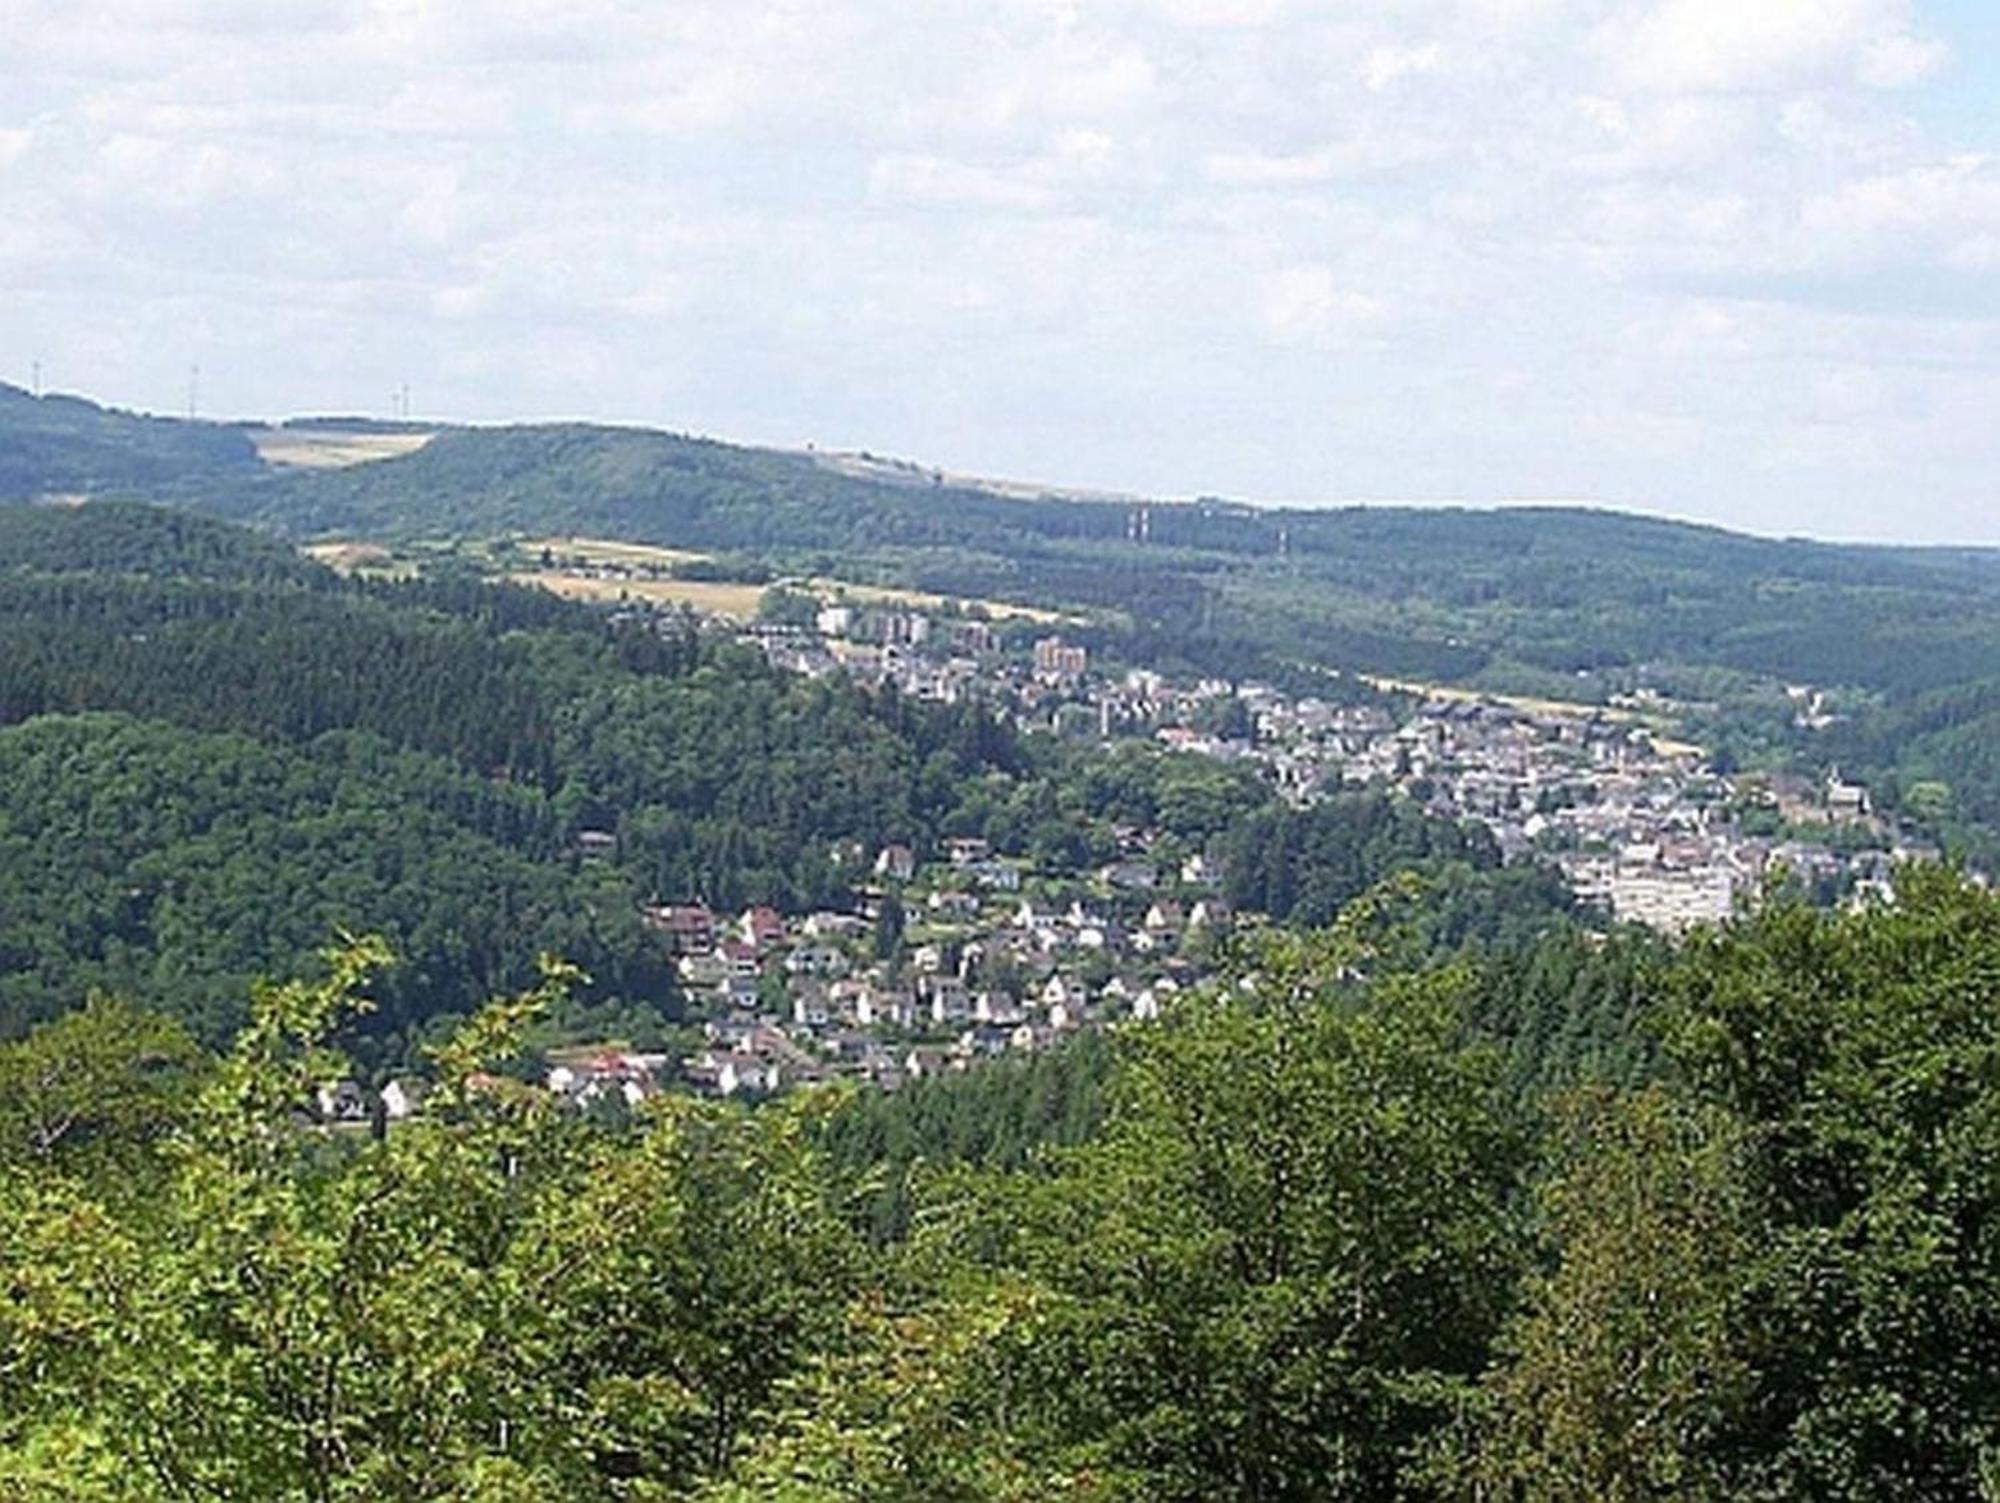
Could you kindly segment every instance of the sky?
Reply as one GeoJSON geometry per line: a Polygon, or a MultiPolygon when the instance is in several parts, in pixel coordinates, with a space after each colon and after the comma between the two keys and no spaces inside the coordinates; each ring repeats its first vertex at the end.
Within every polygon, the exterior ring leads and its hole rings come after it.
{"type": "Polygon", "coordinates": [[[0,377],[160,411],[196,403],[207,416],[390,411],[405,384],[417,415],[464,420],[576,417],[656,425],[750,442],[869,449],[967,472],[1145,493],[1285,501],[1585,501],[1782,535],[2000,544],[2000,2],[1983,0],[683,0],[645,6],[600,0],[0,0],[0,377]]]}

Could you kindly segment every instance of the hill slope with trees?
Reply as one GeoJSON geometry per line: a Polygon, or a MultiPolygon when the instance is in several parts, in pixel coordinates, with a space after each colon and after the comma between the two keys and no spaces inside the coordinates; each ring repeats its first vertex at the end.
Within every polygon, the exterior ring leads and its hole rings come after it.
{"type": "MultiPolygon", "coordinates": [[[[172,512],[103,503],[60,509],[0,509],[0,1037],[15,1035],[104,989],[172,1014],[211,1043],[235,1028],[248,978],[298,968],[333,932],[382,932],[403,957],[366,1025],[371,1066],[409,1058],[429,1028],[530,977],[537,953],[559,952],[587,968],[576,1024],[650,1035],[680,1011],[663,948],[638,917],[647,902],[703,900],[724,911],[769,902],[792,912],[852,903],[872,853],[893,842],[931,850],[947,836],[979,836],[1001,851],[1084,867],[1117,854],[1116,825],[1160,826],[1197,849],[1260,817],[1277,794],[1251,772],[1136,747],[1113,754],[1029,737],[976,701],[944,707],[772,671],[758,655],[681,618],[622,623],[538,592],[466,581],[361,584],[297,559],[258,533],[172,512]]],[[[1506,913],[1531,922],[1561,920],[1559,892],[1503,893],[1491,849],[1474,850],[1463,833],[1371,797],[1342,807],[1353,829],[1317,854],[1316,902],[1342,903],[1395,870],[1457,863],[1473,892],[1471,931],[1490,932],[1506,913]]]]}
{"type": "Polygon", "coordinates": [[[0,461],[24,477],[0,496],[70,489],[95,466],[103,476],[84,488],[231,517],[286,536],[455,537],[574,534],[728,554],[762,573],[815,573],[1088,611],[1093,624],[1077,635],[1109,658],[1198,673],[1286,678],[1330,668],[1595,702],[1638,691],[1656,694],[1729,764],[1843,772],[1957,853],[1989,864],[2000,856],[2000,777],[1989,754],[2000,666],[2000,550],[1836,546],[1580,509],[1258,508],[1211,500],[1137,505],[996,493],[911,470],[851,474],[810,455],[755,449],[658,431],[573,425],[443,429],[417,452],[342,469],[279,470],[245,456],[235,430],[113,413],[72,398],[36,400],[10,388],[0,402],[0,461]],[[1823,694],[1832,718],[1802,723],[1785,685],[1823,694]],[[101,452],[127,455],[126,468],[100,463],[101,452]]]}
{"type": "Polygon", "coordinates": [[[261,468],[253,443],[239,430],[220,424],[201,424],[106,409],[79,397],[56,395],[37,396],[0,382],[0,502],[30,501],[43,497],[117,496],[142,497],[210,480],[220,483],[254,474],[261,468]]]}

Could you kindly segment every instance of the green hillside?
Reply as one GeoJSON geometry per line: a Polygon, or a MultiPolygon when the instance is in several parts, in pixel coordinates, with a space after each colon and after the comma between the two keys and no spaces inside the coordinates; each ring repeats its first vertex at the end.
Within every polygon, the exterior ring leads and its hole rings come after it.
{"type": "MultiPolygon", "coordinates": [[[[942,706],[791,675],[680,617],[638,622],[463,576],[352,581],[214,517],[97,503],[0,509],[0,1497],[37,1498],[893,1500],[897,1503],[1354,1498],[1973,1498],[1993,1475],[2000,1226],[2000,900],[1945,869],[1904,871],[1895,902],[1819,911],[1788,895],[1684,940],[1583,928],[1546,870],[1500,864],[1492,838],[1373,791],[1291,807],[1247,764],[1029,735],[973,703],[942,706]],[[977,836],[1020,866],[1109,862],[1140,826],[1167,852],[1218,852],[1241,922],[1157,1018],[880,1095],[811,1086],[753,1107],[668,1092],[570,1112],[518,1076],[555,1041],[670,1041],[682,1003],[639,905],[660,896],[803,909],[853,902],[867,850],[977,836]],[[362,1132],[312,1118],[320,1087],[416,1070],[430,1087],[415,1115],[362,1132]]],[[[1983,556],[1777,545],[1593,514],[1332,516],[1275,562],[1246,541],[1264,519],[1214,507],[1174,546],[1037,531],[1036,517],[1101,514],[1051,501],[976,547],[856,544],[856,567],[1006,569],[1028,595],[1090,573],[1132,619],[1097,638],[1122,653],[1284,655],[1339,630],[1371,653],[1463,652],[1477,676],[1656,631],[1718,731],[1786,750],[1792,703],[1731,660],[1846,663],[1852,707],[1813,747],[1943,787],[1944,814],[1988,808],[1996,697],[1976,670],[1994,599],[1983,556]],[[1140,590],[1185,591],[1186,622],[1140,590]]],[[[682,504],[719,538],[764,505],[751,483],[732,500],[682,504]]],[[[861,525],[872,502],[802,499],[799,528],[861,525]]],[[[216,502],[318,494],[319,479],[261,476],[216,502]]]]}
{"type": "Polygon", "coordinates": [[[391,934],[404,963],[383,980],[369,1026],[379,1058],[401,1055],[438,1015],[462,1012],[493,990],[525,981],[540,951],[570,953],[600,978],[603,995],[638,1001],[657,1018],[671,1017],[672,984],[641,927],[630,882],[552,861],[547,816],[529,799],[509,799],[432,761],[369,737],[335,736],[297,747],[113,716],[46,716],[0,731],[0,1032],[59,1015],[99,990],[172,1012],[204,1038],[222,1039],[243,1023],[242,1003],[253,978],[305,966],[333,935],[364,932],[391,934]]]}
{"type": "Polygon", "coordinates": [[[71,399],[38,403],[12,392],[0,405],[0,460],[27,494],[62,488],[109,452],[129,460],[103,491],[146,494],[297,538],[432,538],[564,533],[729,553],[770,567],[1090,611],[1086,643],[1114,659],[1233,677],[1297,675],[1303,664],[1594,702],[1644,687],[1686,704],[1690,730],[1738,761],[1850,770],[1893,806],[1920,782],[1947,784],[1946,835],[1990,854],[2000,793],[1988,764],[1985,710],[2000,672],[2000,550],[1827,546],[1580,508],[1267,510],[1217,501],[1150,505],[1142,522],[1126,503],[1006,496],[967,487],[854,476],[801,456],[652,431],[569,425],[444,430],[417,453],[341,469],[276,471],[245,458],[234,432],[105,412],[71,399]],[[1802,735],[1778,689],[1789,682],[1830,692],[1837,733],[1802,735]]]}
{"type": "Polygon", "coordinates": [[[81,398],[61,395],[37,396],[0,382],[0,502],[32,500],[43,496],[140,495],[175,489],[198,480],[221,481],[253,474],[260,465],[253,445],[240,431],[226,426],[147,416],[104,408],[81,398]]]}
{"type": "MultiPolygon", "coordinates": [[[[623,626],[537,591],[459,580],[364,585],[298,560],[256,532],[144,507],[97,504],[59,509],[1,509],[0,688],[0,1037],[108,989],[175,1015],[212,1040],[236,1026],[248,977],[299,967],[335,932],[384,933],[404,957],[365,1026],[375,1060],[404,1058],[434,1021],[530,978],[539,952],[566,954],[592,974],[579,1003],[645,1031],[678,1014],[660,943],[639,924],[645,901],[704,899],[727,911],[763,901],[794,911],[851,900],[863,870],[848,853],[976,835],[1009,854],[1056,850],[1085,865],[1115,856],[1117,823],[1160,825],[1179,841],[1271,838],[1255,821],[1276,795],[1252,773],[1135,748],[1116,756],[1022,737],[979,705],[934,706],[772,671],[759,656],[674,622],[623,626]],[[611,837],[611,849],[586,862],[576,852],[585,831],[611,837]]],[[[1317,878],[1318,901],[1338,904],[1395,869],[1457,863],[1482,893],[1498,860],[1489,843],[1373,797],[1341,806],[1346,859],[1317,878]]],[[[1561,894],[1491,888],[1479,924],[1560,914],[1561,894]]]]}
{"type": "Polygon", "coordinates": [[[415,454],[346,468],[279,472],[248,463],[215,468],[198,457],[241,436],[166,420],[130,419],[63,398],[61,425],[17,393],[0,405],[0,455],[17,470],[46,467],[28,490],[49,490],[106,446],[154,466],[153,494],[302,538],[564,533],[754,554],[792,565],[837,562],[848,572],[951,593],[1104,608],[1155,651],[1268,661],[1292,656],[1341,666],[1476,681],[1586,674],[1585,697],[1606,677],[1648,665],[1699,665],[1892,691],[1932,689],[1984,675],[2000,657],[2000,551],[1839,546],[1752,538],[1710,528],[1584,509],[1262,509],[1214,501],[1148,507],[1144,542],[1131,539],[1133,511],[1123,503],[1015,498],[963,487],[856,478],[801,456],[652,431],[574,425],[446,430],[415,454]]]}

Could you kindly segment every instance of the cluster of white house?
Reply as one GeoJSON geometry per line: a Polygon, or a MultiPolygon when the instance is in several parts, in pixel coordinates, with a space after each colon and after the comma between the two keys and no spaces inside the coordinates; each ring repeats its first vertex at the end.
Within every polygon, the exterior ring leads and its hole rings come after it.
{"type": "MultiPolygon", "coordinates": [[[[922,885],[907,890],[916,913],[909,947],[878,945],[879,902],[855,912],[821,911],[790,919],[765,905],[725,917],[696,902],[649,908],[646,918],[675,956],[678,975],[697,1013],[705,1017],[703,1045],[684,1062],[680,1075],[699,1090],[730,1097],[847,1075],[884,1088],[1000,1055],[1042,1049],[1080,1029],[1156,1017],[1167,999],[1201,978],[1201,940],[1230,922],[1211,861],[1196,855],[1169,869],[1135,854],[1107,865],[1063,901],[1016,895],[1023,864],[999,859],[981,839],[946,841],[922,885]]],[[[874,871],[900,886],[923,870],[910,848],[890,845],[874,856],[874,871]]],[[[606,1058],[601,1069],[550,1078],[550,1088],[573,1096],[607,1073],[624,1083],[630,1060],[606,1058]]],[[[664,1078],[655,1070],[630,1074],[642,1092],[664,1078]]]]}

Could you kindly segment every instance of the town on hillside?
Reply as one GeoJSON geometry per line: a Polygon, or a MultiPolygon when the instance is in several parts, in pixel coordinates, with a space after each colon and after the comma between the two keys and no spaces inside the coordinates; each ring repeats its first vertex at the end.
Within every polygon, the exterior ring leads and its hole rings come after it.
{"type": "MultiPolygon", "coordinates": [[[[1010,651],[987,623],[936,619],[914,610],[835,607],[820,610],[812,628],[759,625],[741,633],[779,667],[811,676],[841,673],[922,699],[951,703],[971,696],[1006,711],[1024,728],[1100,739],[1145,738],[1177,752],[1256,764],[1287,798],[1302,804],[1341,790],[1392,789],[1439,816],[1486,826],[1509,859],[1541,858],[1555,864],[1580,898],[1602,905],[1613,919],[1675,932],[1730,916],[1738,899],[1780,866],[1828,900],[1883,893],[1898,862],[1937,859],[1940,852],[1872,811],[1866,789],[1831,773],[1822,783],[1787,775],[1723,776],[1707,764],[1700,749],[1671,740],[1633,713],[1587,706],[1532,706],[1443,689],[1369,695],[1359,704],[1285,695],[1269,685],[1209,679],[1177,684],[1150,670],[1095,671],[1085,648],[1048,633],[1010,651]]],[[[1793,685],[1790,692],[1824,719],[1816,691],[1793,685]]]]}
{"type": "MultiPolygon", "coordinates": [[[[1266,684],[1209,679],[1179,682],[1145,668],[1105,667],[1058,631],[891,604],[830,603],[806,623],[704,621],[755,647],[778,669],[817,678],[836,674],[941,704],[974,699],[1025,729],[1106,743],[1141,739],[1176,754],[1252,764],[1285,799],[1302,806],[1345,790],[1390,790],[1437,816],[1483,825],[1508,861],[1543,860],[1609,919],[1675,933],[1724,918],[1779,869],[1830,902],[1886,899],[1896,865],[1939,855],[1871,810],[1866,790],[1839,777],[1725,776],[1637,715],[1580,706],[1530,705],[1444,690],[1292,697],[1266,684]]],[[[843,1077],[883,1090],[1050,1047],[1079,1031],[1141,1023],[1209,975],[1232,922],[1216,853],[1181,850],[1158,829],[1120,828],[1117,860],[1072,870],[969,838],[837,853],[857,868],[862,899],[852,911],[715,911],[697,894],[662,895],[643,915],[671,956],[701,1042],[682,1054],[587,1046],[555,1052],[543,1084],[574,1106],[628,1108],[669,1087],[746,1100],[843,1077]]],[[[611,856],[615,834],[586,830],[577,839],[583,858],[611,856]]],[[[384,1109],[341,1096],[321,1104],[335,1119],[384,1109]]],[[[405,1081],[384,1105],[391,1119],[411,1109],[420,1088],[405,1081]]]]}

